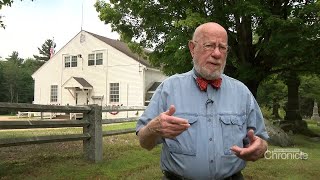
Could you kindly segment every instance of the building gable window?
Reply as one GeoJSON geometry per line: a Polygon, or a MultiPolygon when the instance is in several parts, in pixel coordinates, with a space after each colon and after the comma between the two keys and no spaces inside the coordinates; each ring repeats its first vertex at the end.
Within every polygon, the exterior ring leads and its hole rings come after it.
{"type": "Polygon", "coordinates": [[[71,63],[70,60],[70,56],[67,56],[64,58],[65,62],[65,67],[70,67],[71,63]]]}
{"type": "Polygon", "coordinates": [[[119,92],[120,94],[119,87],[119,83],[110,83],[110,100],[111,104],[113,102],[119,102],[119,95],[120,97],[119,92]]]}
{"type": "Polygon", "coordinates": [[[96,65],[95,64],[95,54],[89,54],[88,57],[88,66],[96,65]]]}
{"type": "Polygon", "coordinates": [[[71,67],[77,67],[77,56],[72,56],[71,63],[71,67]]]}
{"type": "Polygon", "coordinates": [[[103,65],[103,53],[92,53],[88,55],[88,66],[101,65],[103,65]]]}
{"type": "Polygon", "coordinates": [[[50,94],[50,102],[57,102],[58,98],[58,85],[51,85],[50,94]]]}
{"type": "Polygon", "coordinates": [[[103,63],[103,53],[97,53],[96,56],[96,65],[102,65],[103,63]]]}
{"type": "Polygon", "coordinates": [[[64,61],[65,59],[65,68],[72,67],[77,67],[77,56],[65,56],[64,61]]]}

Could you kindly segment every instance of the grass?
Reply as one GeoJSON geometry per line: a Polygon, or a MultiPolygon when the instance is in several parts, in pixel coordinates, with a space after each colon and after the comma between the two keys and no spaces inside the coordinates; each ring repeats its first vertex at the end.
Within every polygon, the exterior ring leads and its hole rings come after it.
{"type": "MultiPolygon", "coordinates": [[[[308,159],[304,160],[300,159],[262,159],[256,162],[249,162],[246,169],[244,171],[245,176],[249,179],[271,179],[269,180],[276,179],[298,179],[319,179],[320,173],[319,168],[315,168],[320,166],[320,143],[312,141],[310,138],[300,135],[295,135],[294,138],[295,146],[291,148],[296,148],[308,154],[308,159]]],[[[269,150],[273,150],[280,147],[273,146],[269,146],[269,150]]]]}
{"type": "MultiPolygon", "coordinates": [[[[82,141],[44,144],[40,145],[29,145],[12,147],[0,148],[0,179],[6,180],[31,179],[69,179],[73,180],[84,179],[105,179],[109,180],[128,179],[138,180],[145,179],[161,179],[162,175],[160,170],[159,159],[161,148],[160,146],[151,151],[146,151],[140,147],[137,138],[134,133],[129,134],[103,137],[104,145],[103,161],[96,164],[85,161],[83,157],[82,146],[82,141]]],[[[308,154],[308,159],[304,160],[290,159],[292,160],[276,159],[264,159],[254,162],[249,162],[246,168],[243,172],[246,179],[282,179],[286,180],[315,179],[319,179],[320,173],[319,169],[320,165],[320,141],[316,142],[308,137],[300,135],[293,135],[295,146],[292,148],[297,148],[308,154]]],[[[129,128],[135,127],[135,123],[123,123],[125,124],[109,125],[104,127],[104,130],[111,130],[129,128]]],[[[320,133],[320,127],[313,123],[309,123],[309,128],[316,132],[320,133]]],[[[33,133],[28,131],[21,134],[26,136],[41,133],[52,133],[45,129],[44,132],[38,131],[33,133]]],[[[0,131],[0,137],[6,134],[10,131],[0,131]]],[[[269,146],[269,151],[279,147],[273,146],[269,146]]]]}
{"type": "MultiPolygon", "coordinates": [[[[80,127],[75,128],[71,127],[72,128],[56,128],[36,129],[32,129],[12,130],[0,130],[0,141],[1,139],[2,138],[12,138],[23,137],[42,136],[57,135],[76,134],[82,133],[82,128],[80,127]]],[[[127,123],[113,124],[103,125],[103,131],[117,130],[122,129],[134,128],[136,123],[137,122],[129,122],[127,123]]]]}

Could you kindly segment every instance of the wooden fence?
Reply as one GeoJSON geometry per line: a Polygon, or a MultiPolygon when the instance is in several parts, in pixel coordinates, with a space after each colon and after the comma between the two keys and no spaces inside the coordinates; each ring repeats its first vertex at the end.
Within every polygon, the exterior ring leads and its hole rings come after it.
{"type": "MultiPolygon", "coordinates": [[[[47,120],[43,121],[35,120],[24,120],[0,121],[0,129],[20,129],[43,128],[53,128],[76,127],[83,127],[83,134],[58,135],[42,136],[19,138],[6,138],[0,139],[0,148],[3,147],[15,146],[31,144],[39,144],[57,142],[72,141],[83,140],[83,149],[86,160],[87,159],[94,162],[98,162],[102,160],[103,144],[102,142],[103,136],[108,136],[135,132],[135,129],[127,129],[102,132],[102,125],[105,124],[128,122],[136,121],[138,117],[130,118],[106,119],[102,119],[102,112],[113,112],[116,110],[111,107],[102,107],[97,105],[79,106],[66,106],[46,105],[42,105],[18,103],[0,103],[0,110],[20,111],[31,112],[48,112],[71,113],[83,113],[83,118],[80,120],[47,120]]],[[[117,107],[116,111],[141,111],[145,110],[145,106],[137,107],[127,107],[121,106],[117,107]]]]}

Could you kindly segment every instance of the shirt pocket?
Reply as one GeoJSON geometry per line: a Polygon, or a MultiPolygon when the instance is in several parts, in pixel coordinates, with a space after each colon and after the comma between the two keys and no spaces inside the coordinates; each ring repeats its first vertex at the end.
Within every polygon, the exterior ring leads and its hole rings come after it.
{"type": "Polygon", "coordinates": [[[174,153],[187,155],[194,156],[196,155],[196,150],[197,128],[198,127],[197,124],[198,119],[197,117],[193,117],[187,116],[189,117],[180,117],[186,119],[187,119],[190,125],[191,126],[179,135],[172,139],[166,138],[165,137],[165,142],[167,145],[170,152],[170,153],[174,153]]]}
{"type": "Polygon", "coordinates": [[[219,120],[220,120],[222,135],[223,147],[223,151],[224,155],[233,155],[232,151],[229,149],[234,145],[236,145],[240,147],[243,147],[243,140],[246,134],[245,121],[245,116],[229,115],[222,115],[224,116],[220,116],[219,120]]]}

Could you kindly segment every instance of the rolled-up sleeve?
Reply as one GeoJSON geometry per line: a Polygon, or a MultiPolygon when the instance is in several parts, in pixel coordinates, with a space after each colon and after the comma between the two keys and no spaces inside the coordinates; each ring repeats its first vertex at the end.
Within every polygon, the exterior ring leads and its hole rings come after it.
{"type": "Polygon", "coordinates": [[[253,95],[250,94],[249,99],[248,113],[247,120],[247,126],[248,130],[251,129],[253,129],[255,133],[255,135],[267,141],[268,141],[269,137],[267,132],[266,129],[263,116],[259,106],[253,95]]]}
{"type": "Polygon", "coordinates": [[[138,134],[139,130],[145,126],[150,121],[161,113],[164,112],[163,103],[163,94],[162,96],[163,83],[159,85],[159,86],[152,97],[148,106],[142,115],[139,119],[136,125],[136,134],[138,134]]]}

